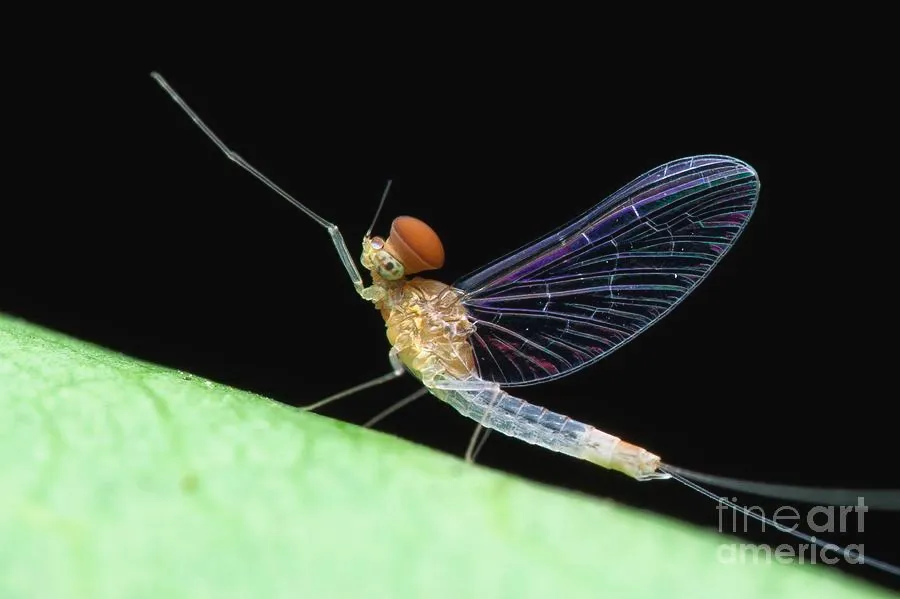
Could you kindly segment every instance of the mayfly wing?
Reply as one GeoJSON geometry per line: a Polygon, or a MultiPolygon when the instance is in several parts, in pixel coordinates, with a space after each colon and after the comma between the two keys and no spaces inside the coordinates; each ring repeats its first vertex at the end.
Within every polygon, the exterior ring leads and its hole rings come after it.
{"type": "Polygon", "coordinates": [[[463,292],[461,300],[476,328],[471,340],[481,378],[507,386],[529,385],[568,375],[610,354],[656,322],[690,293],[703,280],[734,244],[754,211],[761,185],[755,170],[744,162],[727,156],[703,155],[672,161],[647,172],[566,225],[456,281],[452,286],[463,292]]]}

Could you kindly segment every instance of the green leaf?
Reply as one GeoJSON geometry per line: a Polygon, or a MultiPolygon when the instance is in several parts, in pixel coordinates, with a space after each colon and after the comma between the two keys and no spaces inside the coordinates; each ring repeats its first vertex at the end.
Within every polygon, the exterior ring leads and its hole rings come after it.
{"type": "Polygon", "coordinates": [[[592,598],[852,598],[887,597],[889,593],[823,566],[769,563],[722,564],[716,548],[732,539],[647,512],[550,488],[476,466],[401,439],[281,405],[259,396],[130,358],[0,314],[0,598],[40,598],[316,598],[592,598]]]}

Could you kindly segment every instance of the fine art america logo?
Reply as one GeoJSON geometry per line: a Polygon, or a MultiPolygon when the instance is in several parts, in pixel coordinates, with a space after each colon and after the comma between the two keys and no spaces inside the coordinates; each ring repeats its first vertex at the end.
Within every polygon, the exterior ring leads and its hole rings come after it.
{"type": "MultiPolygon", "coordinates": [[[[784,563],[815,563],[834,564],[842,560],[850,564],[864,564],[864,544],[853,544],[842,547],[821,541],[814,535],[821,534],[827,537],[833,534],[851,531],[862,533],[864,529],[864,515],[868,510],[862,497],[858,497],[856,506],[815,506],[804,513],[792,506],[781,506],[769,515],[759,506],[746,507],[747,510],[774,523],[774,528],[787,532],[797,531],[804,535],[803,528],[812,531],[809,542],[776,545],[743,543],[722,543],[717,550],[717,559],[724,564],[779,562],[784,563]]],[[[764,531],[773,528],[771,523],[766,524],[746,514],[742,514],[730,508],[720,500],[720,504],[715,508],[718,512],[718,529],[720,533],[740,535],[749,532],[751,522],[764,531]]],[[[732,498],[732,503],[737,503],[737,498],[732,498]]]]}

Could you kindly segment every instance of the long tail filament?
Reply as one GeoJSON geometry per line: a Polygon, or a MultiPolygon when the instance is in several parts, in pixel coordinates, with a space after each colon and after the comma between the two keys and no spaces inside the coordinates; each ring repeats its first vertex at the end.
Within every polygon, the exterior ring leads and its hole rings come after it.
{"type": "Polygon", "coordinates": [[[699,473],[665,464],[660,466],[659,470],[668,474],[675,480],[691,489],[744,515],[829,551],[840,552],[855,563],[865,564],[900,577],[900,567],[861,554],[857,551],[850,548],[844,548],[779,523],[774,520],[716,494],[698,484],[690,479],[697,479],[718,486],[777,499],[790,499],[808,502],[817,502],[829,505],[853,505],[860,497],[867,497],[869,508],[895,511],[900,510],[900,490],[868,490],[828,489],[753,482],[699,473]]]}

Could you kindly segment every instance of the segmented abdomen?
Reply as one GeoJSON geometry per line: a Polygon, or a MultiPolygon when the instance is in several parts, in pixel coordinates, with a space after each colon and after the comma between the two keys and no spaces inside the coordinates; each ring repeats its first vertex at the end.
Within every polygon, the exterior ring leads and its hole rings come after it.
{"type": "Polygon", "coordinates": [[[485,389],[476,391],[436,391],[437,395],[463,415],[499,432],[542,447],[576,457],[581,457],[586,440],[592,427],[563,415],[545,409],[508,394],[496,385],[485,389]]]}

